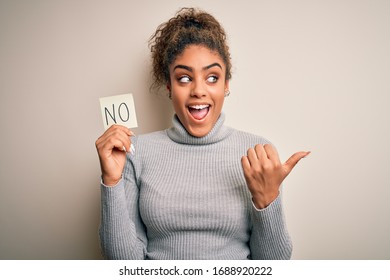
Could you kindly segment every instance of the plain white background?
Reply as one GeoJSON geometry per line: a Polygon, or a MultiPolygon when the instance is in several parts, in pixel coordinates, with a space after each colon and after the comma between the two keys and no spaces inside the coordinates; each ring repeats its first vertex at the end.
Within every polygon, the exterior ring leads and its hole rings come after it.
{"type": "Polygon", "coordinates": [[[0,259],[101,259],[97,233],[100,213],[99,165],[94,143],[103,131],[98,97],[132,92],[134,96],[139,127],[134,131],[138,134],[163,129],[170,125],[172,110],[169,99],[150,93],[150,62],[147,41],[158,25],[173,16],[181,6],[196,6],[207,10],[219,19],[228,33],[234,67],[230,96],[226,99],[224,110],[227,116],[227,125],[264,136],[276,145],[283,161],[297,150],[311,150],[313,154],[300,162],[284,183],[284,204],[288,225],[294,244],[293,259],[390,259],[390,208],[389,149],[390,57],[390,2],[377,0],[278,1],[119,1],[43,1],[0,0],[0,259]]]}

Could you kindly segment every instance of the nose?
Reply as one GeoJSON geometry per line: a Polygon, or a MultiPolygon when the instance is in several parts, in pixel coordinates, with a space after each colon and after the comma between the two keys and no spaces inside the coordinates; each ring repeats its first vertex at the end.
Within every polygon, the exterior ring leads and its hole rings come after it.
{"type": "Polygon", "coordinates": [[[201,98],[202,97],[206,96],[207,92],[205,83],[198,79],[194,81],[193,82],[193,86],[191,90],[191,97],[201,98]]]}

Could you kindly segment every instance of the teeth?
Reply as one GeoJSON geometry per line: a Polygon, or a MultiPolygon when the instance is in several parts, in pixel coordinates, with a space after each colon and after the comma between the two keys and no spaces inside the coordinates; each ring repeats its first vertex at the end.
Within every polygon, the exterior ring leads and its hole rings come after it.
{"type": "Polygon", "coordinates": [[[210,105],[192,105],[188,107],[199,110],[206,108],[210,107],[208,106],[210,105]]]}

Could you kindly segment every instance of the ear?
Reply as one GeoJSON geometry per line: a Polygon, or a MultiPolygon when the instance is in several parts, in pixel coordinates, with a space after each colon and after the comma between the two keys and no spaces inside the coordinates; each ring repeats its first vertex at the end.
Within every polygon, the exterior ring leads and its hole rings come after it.
{"type": "Polygon", "coordinates": [[[169,99],[172,99],[171,86],[169,83],[166,85],[166,87],[168,91],[168,95],[169,99]]]}
{"type": "Polygon", "coordinates": [[[229,81],[231,80],[226,80],[225,83],[225,92],[229,91],[229,81]]]}

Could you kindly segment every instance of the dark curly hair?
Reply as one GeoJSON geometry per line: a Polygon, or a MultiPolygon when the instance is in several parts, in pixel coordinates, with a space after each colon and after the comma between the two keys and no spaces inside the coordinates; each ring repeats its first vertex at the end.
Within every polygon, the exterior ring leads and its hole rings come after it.
{"type": "Polygon", "coordinates": [[[152,72],[154,79],[152,86],[157,88],[170,82],[170,78],[169,67],[174,61],[185,49],[189,45],[202,45],[219,54],[226,65],[226,80],[231,79],[231,59],[227,42],[227,37],[225,31],[218,21],[211,14],[195,8],[183,8],[177,12],[175,16],[168,21],[160,25],[150,39],[149,44],[152,54],[152,72]]]}

